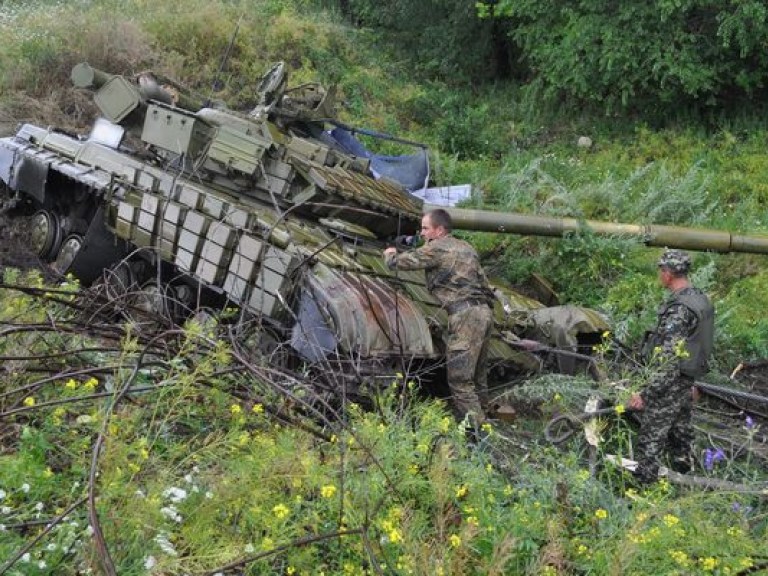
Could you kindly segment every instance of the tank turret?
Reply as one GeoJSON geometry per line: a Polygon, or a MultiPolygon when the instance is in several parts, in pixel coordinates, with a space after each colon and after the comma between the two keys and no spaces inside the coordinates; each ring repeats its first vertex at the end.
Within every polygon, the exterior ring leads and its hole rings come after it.
{"type": "MultiPolygon", "coordinates": [[[[258,328],[254,346],[283,343],[293,358],[326,371],[333,365],[356,381],[409,367],[434,376],[442,370],[442,336],[448,316],[426,289],[424,274],[388,270],[381,254],[390,239],[419,230],[423,202],[409,192],[427,183],[426,148],[417,145],[411,154],[396,157],[374,154],[361,144],[356,133],[392,140],[396,138],[346,126],[333,119],[333,93],[314,83],[289,88],[285,66],[277,63],[262,79],[254,108],[246,113],[231,110],[219,102],[210,102],[170,80],[148,72],[132,77],[112,75],[82,62],[71,71],[74,85],[91,91],[102,116],[86,138],[26,123],[13,137],[0,139],[0,175],[14,215],[29,231],[30,247],[58,273],[73,273],[85,283],[96,283],[126,311],[140,310],[175,323],[203,308],[210,310],[238,309],[240,320],[258,328]]],[[[518,347],[520,336],[539,335],[549,345],[588,352],[608,326],[597,312],[572,306],[549,307],[497,284],[496,329],[489,352],[494,378],[542,368],[542,359],[518,347]]]]}

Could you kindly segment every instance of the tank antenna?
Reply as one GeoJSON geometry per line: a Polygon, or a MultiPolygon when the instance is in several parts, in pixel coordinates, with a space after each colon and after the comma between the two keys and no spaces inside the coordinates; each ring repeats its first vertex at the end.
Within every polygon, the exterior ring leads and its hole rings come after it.
{"type": "Polygon", "coordinates": [[[205,107],[210,106],[213,98],[213,93],[216,91],[220,81],[220,78],[224,70],[228,60],[241,24],[243,16],[241,12],[240,18],[239,18],[230,40],[223,56],[211,87],[211,92],[205,103],[205,107]]]}

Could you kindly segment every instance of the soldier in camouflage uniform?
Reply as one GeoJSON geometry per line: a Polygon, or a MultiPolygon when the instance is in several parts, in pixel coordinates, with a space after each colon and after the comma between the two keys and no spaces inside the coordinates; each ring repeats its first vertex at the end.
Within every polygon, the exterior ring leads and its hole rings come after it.
{"type": "Polygon", "coordinates": [[[638,464],[635,474],[642,483],[653,482],[657,477],[662,453],[667,451],[672,459],[671,468],[682,473],[690,472],[692,465],[694,433],[691,422],[692,396],[694,378],[705,374],[713,345],[714,310],[707,296],[699,289],[690,284],[688,277],[691,260],[686,252],[678,250],[666,250],[658,262],[659,280],[671,293],[659,309],[657,327],[647,335],[643,353],[654,372],[641,393],[631,396],[629,408],[643,410],[641,427],[636,449],[638,464]]]}
{"type": "Polygon", "coordinates": [[[460,421],[468,416],[476,431],[485,420],[488,403],[487,374],[487,353],[493,318],[492,310],[493,294],[474,248],[466,242],[451,236],[452,224],[450,216],[445,210],[437,209],[424,215],[422,219],[421,236],[427,243],[416,249],[400,253],[394,248],[387,248],[384,252],[384,260],[390,268],[406,270],[425,270],[427,287],[448,312],[448,330],[444,337],[447,351],[447,380],[452,395],[455,414],[460,421]]]}

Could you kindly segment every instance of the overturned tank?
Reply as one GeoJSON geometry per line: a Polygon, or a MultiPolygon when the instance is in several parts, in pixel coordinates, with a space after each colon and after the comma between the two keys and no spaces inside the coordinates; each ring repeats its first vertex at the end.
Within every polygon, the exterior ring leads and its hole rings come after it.
{"type": "MultiPolygon", "coordinates": [[[[262,79],[256,108],[245,114],[197,96],[169,79],[146,73],[131,78],[105,73],[82,62],[72,69],[74,85],[92,91],[101,115],[87,137],[24,123],[13,137],[0,139],[0,179],[5,187],[1,209],[28,229],[30,248],[59,274],[73,274],[86,284],[103,284],[111,298],[176,323],[199,310],[236,310],[259,326],[257,342],[288,343],[294,358],[314,366],[335,366],[354,377],[408,370],[434,375],[439,369],[448,315],[426,289],[422,272],[390,271],[383,263],[382,250],[398,236],[416,233],[425,206],[412,192],[426,185],[429,177],[426,149],[416,145],[415,153],[397,157],[374,155],[360,142],[359,133],[379,138],[398,139],[349,128],[333,119],[333,93],[314,83],[289,88],[283,64],[276,65],[262,79]]],[[[496,327],[489,355],[492,378],[508,380],[518,374],[542,369],[542,358],[518,346],[520,337],[534,337],[551,347],[588,353],[608,326],[596,311],[570,306],[549,307],[497,283],[496,327]]],[[[577,370],[575,356],[559,356],[561,370],[577,370]]]]}

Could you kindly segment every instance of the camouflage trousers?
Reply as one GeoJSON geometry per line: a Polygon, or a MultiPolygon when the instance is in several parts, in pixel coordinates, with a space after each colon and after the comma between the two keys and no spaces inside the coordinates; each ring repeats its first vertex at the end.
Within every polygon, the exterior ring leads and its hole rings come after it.
{"type": "Polygon", "coordinates": [[[488,354],[489,339],[493,323],[493,312],[488,306],[480,305],[467,308],[449,315],[448,330],[445,340],[447,352],[447,380],[452,395],[454,412],[459,421],[468,415],[474,426],[479,427],[486,419],[486,410],[489,402],[487,382],[488,354]]]}
{"type": "Polygon", "coordinates": [[[679,375],[670,382],[665,397],[646,399],[636,449],[638,464],[636,475],[641,481],[650,482],[657,478],[662,456],[666,451],[671,460],[671,467],[678,472],[689,472],[693,464],[693,452],[694,432],[691,420],[692,403],[691,390],[694,379],[679,375]]]}

